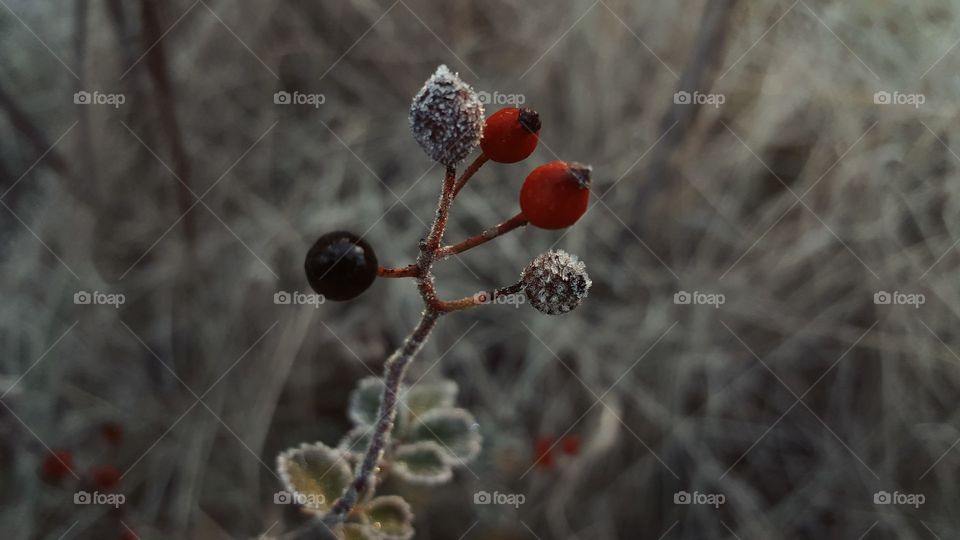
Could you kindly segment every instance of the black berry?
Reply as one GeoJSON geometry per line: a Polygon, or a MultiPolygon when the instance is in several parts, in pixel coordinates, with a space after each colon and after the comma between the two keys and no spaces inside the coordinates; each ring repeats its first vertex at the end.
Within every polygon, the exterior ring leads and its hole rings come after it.
{"type": "Polygon", "coordinates": [[[305,269],[308,280],[313,290],[327,299],[335,301],[345,301],[356,297],[366,290],[377,277],[378,262],[373,248],[364,240],[352,233],[344,231],[338,231],[324,234],[316,241],[307,254],[305,262],[305,269]]]}

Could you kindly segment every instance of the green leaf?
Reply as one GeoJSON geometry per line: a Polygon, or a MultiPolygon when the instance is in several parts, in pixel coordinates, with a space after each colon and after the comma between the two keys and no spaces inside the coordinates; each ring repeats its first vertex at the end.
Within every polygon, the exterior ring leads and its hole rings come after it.
{"type": "Polygon", "coordinates": [[[341,534],[337,535],[344,540],[378,540],[378,536],[376,530],[369,526],[357,523],[350,523],[343,525],[341,534]]]}
{"type": "MultiPolygon", "coordinates": [[[[374,377],[367,377],[359,381],[351,393],[348,406],[348,416],[356,426],[374,426],[379,418],[380,408],[382,395],[386,387],[381,379],[374,377]]],[[[398,404],[396,424],[404,422],[405,407],[398,404]]],[[[407,389],[402,384],[397,393],[402,396],[407,389]]]]}
{"type": "Polygon", "coordinates": [[[393,454],[392,469],[398,476],[412,483],[429,485],[443,483],[449,481],[452,476],[452,469],[446,461],[443,448],[434,441],[422,441],[417,443],[401,445],[397,447],[393,454]]]}
{"type": "Polygon", "coordinates": [[[357,426],[344,435],[338,445],[338,449],[360,456],[364,454],[371,441],[374,430],[371,426],[357,426]]]}
{"type": "Polygon", "coordinates": [[[457,383],[448,379],[435,382],[419,383],[409,388],[404,395],[407,405],[414,416],[421,416],[430,410],[438,408],[450,408],[455,405],[458,389],[457,383]]]}
{"type": "Polygon", "coordinates": [[[294,502],[312,511],[323,514],[329,511],[334,501],[342,495],[352,480],[352,473],[343,453],[318,442],[311,445],[305,443],[297,448],[292,448],[280,454],[277,459],[279,473],[294,502]]]}
{"type": "Polygon", "coordinates": [[[473,460],[480,451],[482,439],[477,429],[475,419],[468,411],[458,408],[443,408],[432,410],[419,417],[417,422],[412,426],[410,442],[419,441],[436,441],[444,453],[445,461],[452,465],[460,465],[473,460]]]}
{"type": "Polygon", "coordinates": [[[407,540],[412,538],[414,532],[412,524],[414,517],[409,505],[403,498],[394,495],[375,497],[365,508],[365,512],[370,521],[370,527],[377,531],[378,535],[385,540],[407,540]]]}
{"type": "Polygon", "coordinates": [[[348,411],[348,417],[357,425],[361,425],[371,426],[375,424],[378,418],[381,399],[385,386],[381,380],[375,377],[367,377],[359,381],[357,385],[351,393],[349,400],[348,411]]]}

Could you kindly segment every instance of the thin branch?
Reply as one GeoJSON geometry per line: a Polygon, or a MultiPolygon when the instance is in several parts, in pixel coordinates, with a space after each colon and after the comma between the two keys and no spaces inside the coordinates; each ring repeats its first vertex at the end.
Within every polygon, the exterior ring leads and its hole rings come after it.
{"type": "Polygon", "coordinates": [[[522,212],[512,217],[506,221],[479,234],[466,239],[460,243],[446,246],[440,249],[437,255],[439,260],[457,254],[461,253],[523,226],[527,225],[528,221],[522,212]]]}
{"type": "Polygon", "coordinates": [[[467,183],[473,176],[489,159],[484,153],[481,153],[465,170],[454,188],[453,197],[455,198],[467,183]]]}

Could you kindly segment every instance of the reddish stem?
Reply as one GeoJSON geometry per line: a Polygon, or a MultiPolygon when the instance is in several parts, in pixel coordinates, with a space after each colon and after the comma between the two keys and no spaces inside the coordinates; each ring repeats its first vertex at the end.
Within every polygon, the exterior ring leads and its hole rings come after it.
{"type": "MultiPolygon", "coordinates": [[[[480,245],[520,227],[527,225],[528,221],[521,212],[506,221],[479,234],[468,238],[456,244],[439,247],[433,253],[434,261],[443,259],[455,254],[458,254],[480,245]]],[[[411,264],[403,267],[378,267],[378,276],[388,278],[420,277],[420,264],[411,264]]]]}
{"type": "Polygon", "coordinates": [[[399,278],[416,277],[418,273],[418,265],[412,264],[405,267],[379,267],[377,272],[379,277],[390,278],[399,278]]]}
{"type": "Polygon", "coordinates": [[[453,245],[449,245],[440,249],[437,254],[438,259],[445,258],[455,254],[461,253],[498,237],[520,227],[527,225],[528,221],[525,217],[522,212],[520,212],[506,221],[486,230],[479,234],[468,238],[461,242],[453,245]]]}
{"type": "Polygon", "coordinates": [[[472,177],[489,159],[483,152],[464,170],[464,172],[454,187],[453,196],[456,197],[466,184],[472,177]]]}

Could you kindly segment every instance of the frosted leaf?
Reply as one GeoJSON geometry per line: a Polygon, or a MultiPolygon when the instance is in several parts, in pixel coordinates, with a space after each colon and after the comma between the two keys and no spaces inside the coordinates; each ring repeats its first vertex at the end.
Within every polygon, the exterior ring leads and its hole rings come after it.
{"type": "Polygon", "coordinates": [[[338,449],[358,456],[362,456],[371,442],[374,429],[369,426],[362,425],[354,428],[345,434],[338,445],[338,449]]]}
{"type": "Polygon", "coordinates": [[[460,465],[474,459],[481,449],[481,437],[475,426],[476,422],[472,414],[462,408],[444,408],[432,410],[413,420],[415,424],[411,427],[409,441],[435,441],[443,451],[445,461],[452,465],[460,465]]]}
{"type": "Polygon", "coordinates": [[[458,390],[456,382],[449,380],[414,384],[404,395],[405,402],[412,414],[419,416],[432,409],[454,406],[458,390]]]}
{"type": "Polygon", "coordinates": [[[369,527],[376,531],[379,537],[385,540],[408,540],[413,537],[414,530],[412,525],[414,516],[408,503],[398,495],[374,497],[365,508],[365,513],[369,521],[369,527]]]}
{"type": "Polygon", "coordinates": [[[376,531],[370,526],[358,523],[343,524],[341,532],[337,536],[343,540],[379,540],[376,531]]]}
{"type": "Polygon", "coordinates": [[[479,145],[484,125],[484,107],[475,91],[444,65],[440,65],[414,98],[410,110],[409,118],[414,138],[429,157],[435,161],[448,166],[455,165],[464,159],[479,145]]]}
{"type": "MultiPolygon", "coordinates": [[[[358,426],[374,426],[379,418],[381,400],[385,387],[384,381],[375,377],[367,377],[360,380],[350,395],[348,407],[348,417],[358,426]]],[[[404,407],[399,407],[397,412],[398,416],[405,414],[404,407]]],[[[401,385],[399,392],[401,396],[406,390],[405,386],[401,385]]]]}
{"type": "Polygon", "coordinates": [[[352,472],[342,453],[321,443],[304,444],[297,448],[292,448],[280,454],[277,459],[277,469],[287,490],[292,496],[293,501],[312,511],[323,514],[329,511],[332,505],[343,493],[352,480],[352,472]]]}
{"type": "Polygon", "coordinates": [[[393,470],[398,476],[411,483],[430,485],[443,483],[449,481],[452,476],[452,470],[445,460],[443,447],[432,441],[422,441],[412,444],[399,445],[394,452],[392,464],[393,470]]]}
{"type": "Polygon", "coordinates": [[[576,308],[588,294],[589,289],[592,283],[585,269],[585,264],[576,257],[562,250],[552,250],[536,257],[521,274],[521,281],[526,297],[533,307],[546,314],[557,315],[566,313],[576,308]]]}

